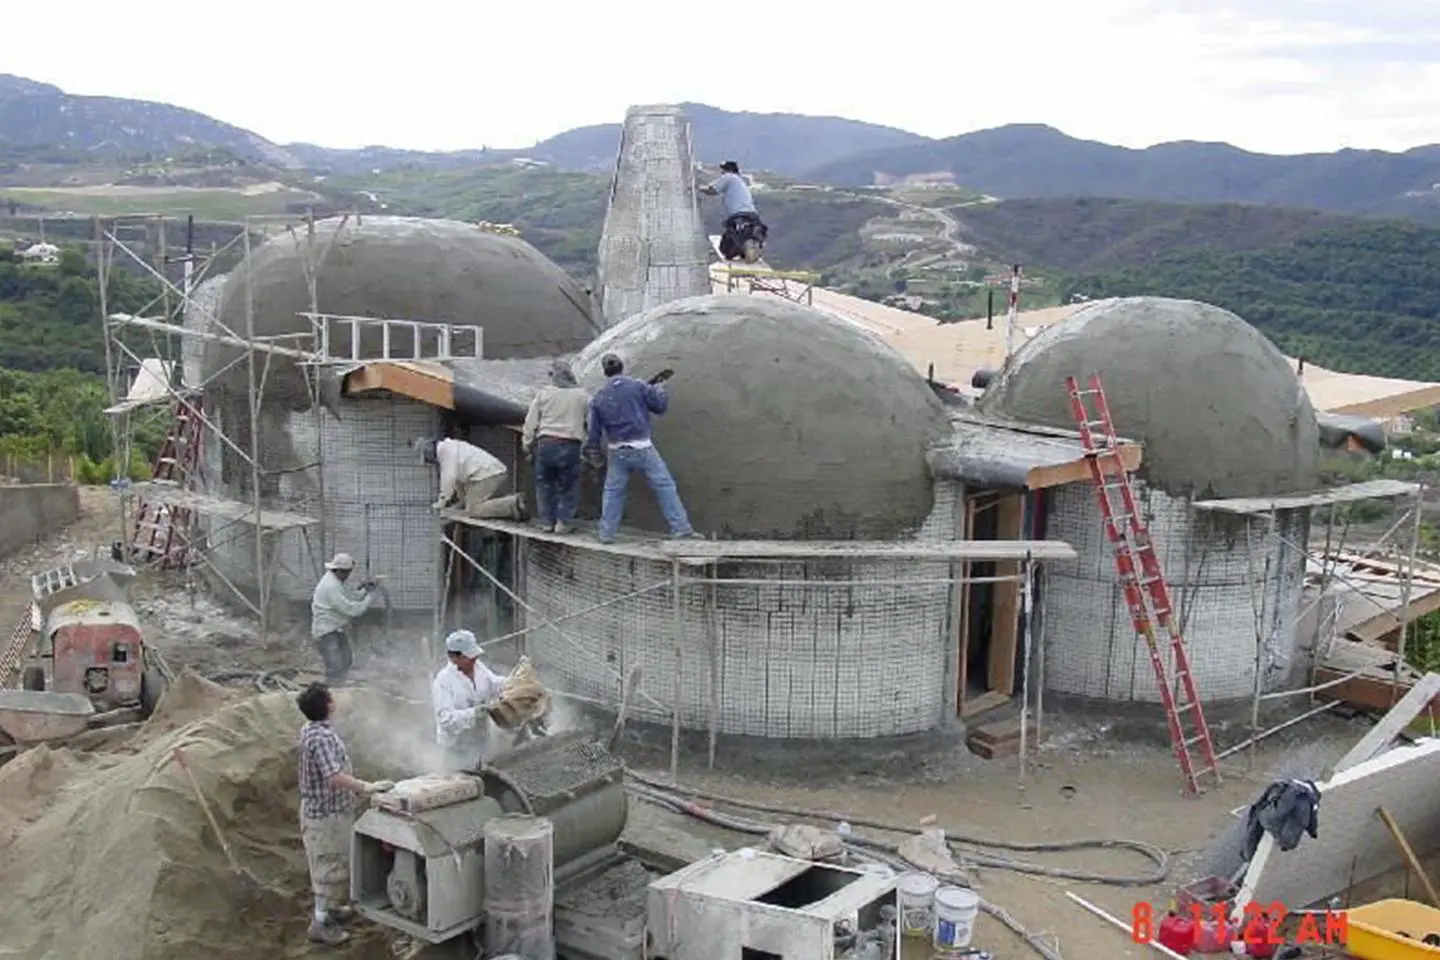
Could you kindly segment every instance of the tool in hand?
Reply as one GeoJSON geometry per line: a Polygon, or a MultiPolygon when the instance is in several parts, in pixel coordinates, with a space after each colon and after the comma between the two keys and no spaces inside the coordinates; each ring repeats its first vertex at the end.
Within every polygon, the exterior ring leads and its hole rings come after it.
{"type": "Polygon", "coordinates": [[[666,382],[673,376],[675,371],[667,367],[647,380],[650,385],[660,385],[666,382]]]}
{"type": "Polygon", "coordinates": [[[236,894],[248,897],[258,897],[267,887],[249,871],[239,865],[226,838],[189,766],[182,749],[177,746],[172,751],[173,758],[182,771],[217,840],[237,882],[236,894]]]}

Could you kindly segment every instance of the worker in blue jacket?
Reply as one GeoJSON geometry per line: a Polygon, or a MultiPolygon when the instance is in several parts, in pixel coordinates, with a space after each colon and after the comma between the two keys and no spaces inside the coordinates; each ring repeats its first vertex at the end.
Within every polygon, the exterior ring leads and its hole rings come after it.
{"type": "Polygon", "coordinates": [[[668,405],[668,396],[662,383],[644,381],[624,375],[624,362],[614,354],[605,354],[600,361],[607,382],[590,400],[587,455],[594,462],[604,453],[606,473],[598,538],[603,543],[613,542],[623,516],[630,474],[637,471],[644,473],[674,538],[696,536],[667,465],[652,441],[651,415],[664,415],[668,405]]]}

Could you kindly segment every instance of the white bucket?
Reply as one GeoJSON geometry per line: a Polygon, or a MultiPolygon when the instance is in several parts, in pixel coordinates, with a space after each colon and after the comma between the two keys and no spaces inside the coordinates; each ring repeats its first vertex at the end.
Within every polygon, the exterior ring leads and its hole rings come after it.
{"type": "Polygon", "coordinates": [[[935,895],[940,883],[932,875],[916,872],[901,874],[897,882],[898,924],[903,937],[929,937],[932,933],[935,895]]]}
{"type": "Polygon", "coordinates": [[[941,955],[954,954],[970,946],[974,924],[978,912],[980,898],[974,890],[946,885],[935,892],[935,919],[933,945],[936,952],[941,955]]]}

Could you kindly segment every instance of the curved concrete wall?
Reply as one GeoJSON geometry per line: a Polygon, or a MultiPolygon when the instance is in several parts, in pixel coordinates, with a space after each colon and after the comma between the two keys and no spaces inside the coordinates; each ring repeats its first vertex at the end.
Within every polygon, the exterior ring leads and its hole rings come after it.
{"type": "MultiPolygon", "coordinates": [[[[288,445],[300,463],[322,462],[323,479],[315,468],[283,474],[265,506],[314,516],[320,502],[317,481],[324,480],[324,527],[311,526],[308,538],[298,530],[271,536],[275,572],[271,596],[278,602],[308,603],[323,562],[336,550],[353,554],[361,568],[387,577],[385,585],[395,610],[426,611],[433,609],[441,555],[431,506],[439,484],[436,472],[411,451],[413,438],[438,432],[438,415],[432,407],[406,399],[367,399],[342,400],[339,419],[329,414],[293,413],[281,416],[281,436],[266,441],[288,445]]],[[[218,571],[253,598],[259,592],[255,576],[254,544],[248,525],[211,520],[212,560],[218,571]]],[[[220,441],[212,430],[206,433],[206,491],[215,496],[248,500],[248,493],[240,493],[239,478],[223,473],[220,441]]]]}
{"type": "MultiPolygon", "coordinates": [[[[1291,546],[1277,551],[1267,536],[1268,516],[1248,519],[1190,510],[1187,502],[1136,481],[1137,494],[1180,615],[1198,693],[1203,702],[1238,700],[1254,694],[1256,628],[1250,582],[1263,580],[1266,647],[1264,690],[1282,686],[1294,648],[1294,624],[1303,585],[1303,556],[1291,546]]],[[[1045,564],[1040,599],[1045,619],[1045,682],[1047,690],[1103,701],[1159,703],[1160,695],[1144,641],[1136,637],[1116,572],[1113,549],[1105,536],[1094,487],[1076,483],[1050,491],[1046,536],[1072,544],[1079,555],[1076,560],[1045,564]]],[[[1278,519],[1278,533],[1290,543],[1304,544],[1309,520],[1303,511],[1285,511],[1278,519]]]]}
{"type": "MultiPolygon", "coordinates": [[[[563,621],[564,638],[542,626],[530,633],[527,649],[539,668],[565,689],[612,704],[618,701],[620,678],[638,663],[644,667],[644,689],[665,706],[663,710],[641,697],[634,707],[636,716],[667,723],[679,674],[681,724],[691,730],[709,730],[713,699],[719,733],[774,738],[869,738],[932,730],[953,714],[953,655],[948,638],[951,587],[941,582],[949,575],[949,564],[930,562],[811,561],[788,564],[722,564],[721,575],[731,579],[809,580],[805,586],[733,584],[713,587],[713,612],[704,585],[681,586],[682,654],[677,662],[669,564],[533,541],[528,547],[525,571],[527,599],[536,609],[531,624],[568,615],[658,583],[660,588],[563,621]],[[848,580],[882,581],[872,586],[835,583],[848,580]]],[[[921,539],[950,539],[955,529],[956,486],[937,483],[935,508],[920,531],[921,539]]]]}

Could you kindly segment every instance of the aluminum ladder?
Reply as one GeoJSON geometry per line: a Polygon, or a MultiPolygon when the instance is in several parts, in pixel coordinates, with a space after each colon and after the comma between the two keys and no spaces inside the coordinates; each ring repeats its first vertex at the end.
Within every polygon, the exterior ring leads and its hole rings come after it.
{"type": "MultiPolygon", "coordinates": [[[[132,551],[138,563],[157,562],[161,568],[183,566],[189,545],[192,512],[190,508],[162,502],[142,499],[137,509],[132,540],[132,551]]],[[[182,490],[190,490],[202,443],[204,420],[187,395],[177,398],[172,424],[152,466],[152,483],[182,490]]]]}
{"type": "Polygon", "coordinates": [[[1101,509],[1106,534],[1115,551],[1116,567],[1136,634],[1145,639],[1167,721],[1171,742],[1189,793],[1201,793],[1200,778],[1209,775],[1217,785],[1221,781],[1211,736],[1196,689],[1186,645],[1177,621],[1168,586],[1147,527],[1140,514],[1098,372],[1090,375],[1084,389],[1073,375],[1064,380],[1101,509]],[[1175,667],[1171,677],[1161,647],[1167,639],[1175,667]],[[1086,401],[1093,401],[1094,414],[1086,401]]]}

